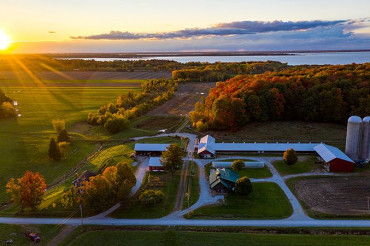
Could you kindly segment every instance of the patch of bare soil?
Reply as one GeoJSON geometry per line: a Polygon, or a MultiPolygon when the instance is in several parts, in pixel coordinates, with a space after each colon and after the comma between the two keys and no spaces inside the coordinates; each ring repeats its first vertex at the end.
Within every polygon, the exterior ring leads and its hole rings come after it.
{"type": "Polygon", "coordinates": [[[322,213],[342,215],[369,215],[370,213],[368,209],[368,197],[370,197],[370,183],[367,176],[359,176],[357,177],[347,177],[325,178],[319,178],[303,180],[298,180],[295,182],[294,189],[299,199],[303,201],[311,210],[322,213]]]}
{"type": "Polygon", "coordinates": [[[208,95],[209,90],[214,87],[217,83],[203,83],[197,82],[193,83],[185,83],[179,84],[177,92],[175,93],[175,97],[171,99],[162,105],[149,112],[148,115],[178,115],[184,116],[188,115],[188,113],[194,109],[195,103],[204,98],[208,95]]]}

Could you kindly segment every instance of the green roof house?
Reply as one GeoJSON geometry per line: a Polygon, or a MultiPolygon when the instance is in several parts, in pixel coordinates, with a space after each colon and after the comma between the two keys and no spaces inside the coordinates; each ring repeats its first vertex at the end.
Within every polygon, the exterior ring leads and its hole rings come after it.
{"type": "Polygon", "coordinates": [[[228,169],[221,168],[223,169],[219,169],[211,170],[211,172],[209,178],[210,188],[220,193],[226,193],[233,190],[236,182],[239,179],[240,175],[228,169]]]}

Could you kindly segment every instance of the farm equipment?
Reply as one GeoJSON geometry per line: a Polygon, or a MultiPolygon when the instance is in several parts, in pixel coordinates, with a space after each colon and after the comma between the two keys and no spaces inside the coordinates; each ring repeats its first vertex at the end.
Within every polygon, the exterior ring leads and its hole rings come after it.
{"type": "Polygon", "coordinates": [[[25,233],[26,237],[27,237],[32,241],[36,243],[39,243],[41,240],[41,238],[35,233],[31,231],[26,231],[25,233]]]}

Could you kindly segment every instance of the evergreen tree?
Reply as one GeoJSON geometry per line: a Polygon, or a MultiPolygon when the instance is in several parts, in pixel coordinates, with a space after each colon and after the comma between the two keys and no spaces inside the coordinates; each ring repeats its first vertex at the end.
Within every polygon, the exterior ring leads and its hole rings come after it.
{"type": "Polygon", "coordinates": [[[71,141],[70,137],[69,136],[69,135],[65,129],[63,129],[59,134],[57,138],[57,142],[59,143],[61,142],[65,142],[70,143],[71,141]]]}
{"type": "Polygon", "coordinates": [[[59,147],[54,138],[51,138],[50,140],[48,154],[50,158],[56,161],[57,161],[61,160],[62,154],[61,156],[61,152],[59,148],[59,147]]]}

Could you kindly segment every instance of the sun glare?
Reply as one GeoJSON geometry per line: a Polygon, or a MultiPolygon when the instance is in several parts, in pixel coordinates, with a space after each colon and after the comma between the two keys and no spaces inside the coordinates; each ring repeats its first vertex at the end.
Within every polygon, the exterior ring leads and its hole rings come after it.
{"type": "Polygon", "coordinates": [[[10,43],[10,39],[6,34],[6,33],[1,30],[0,31],[0,50],[5,50],[9,47],[10,43]]]}

